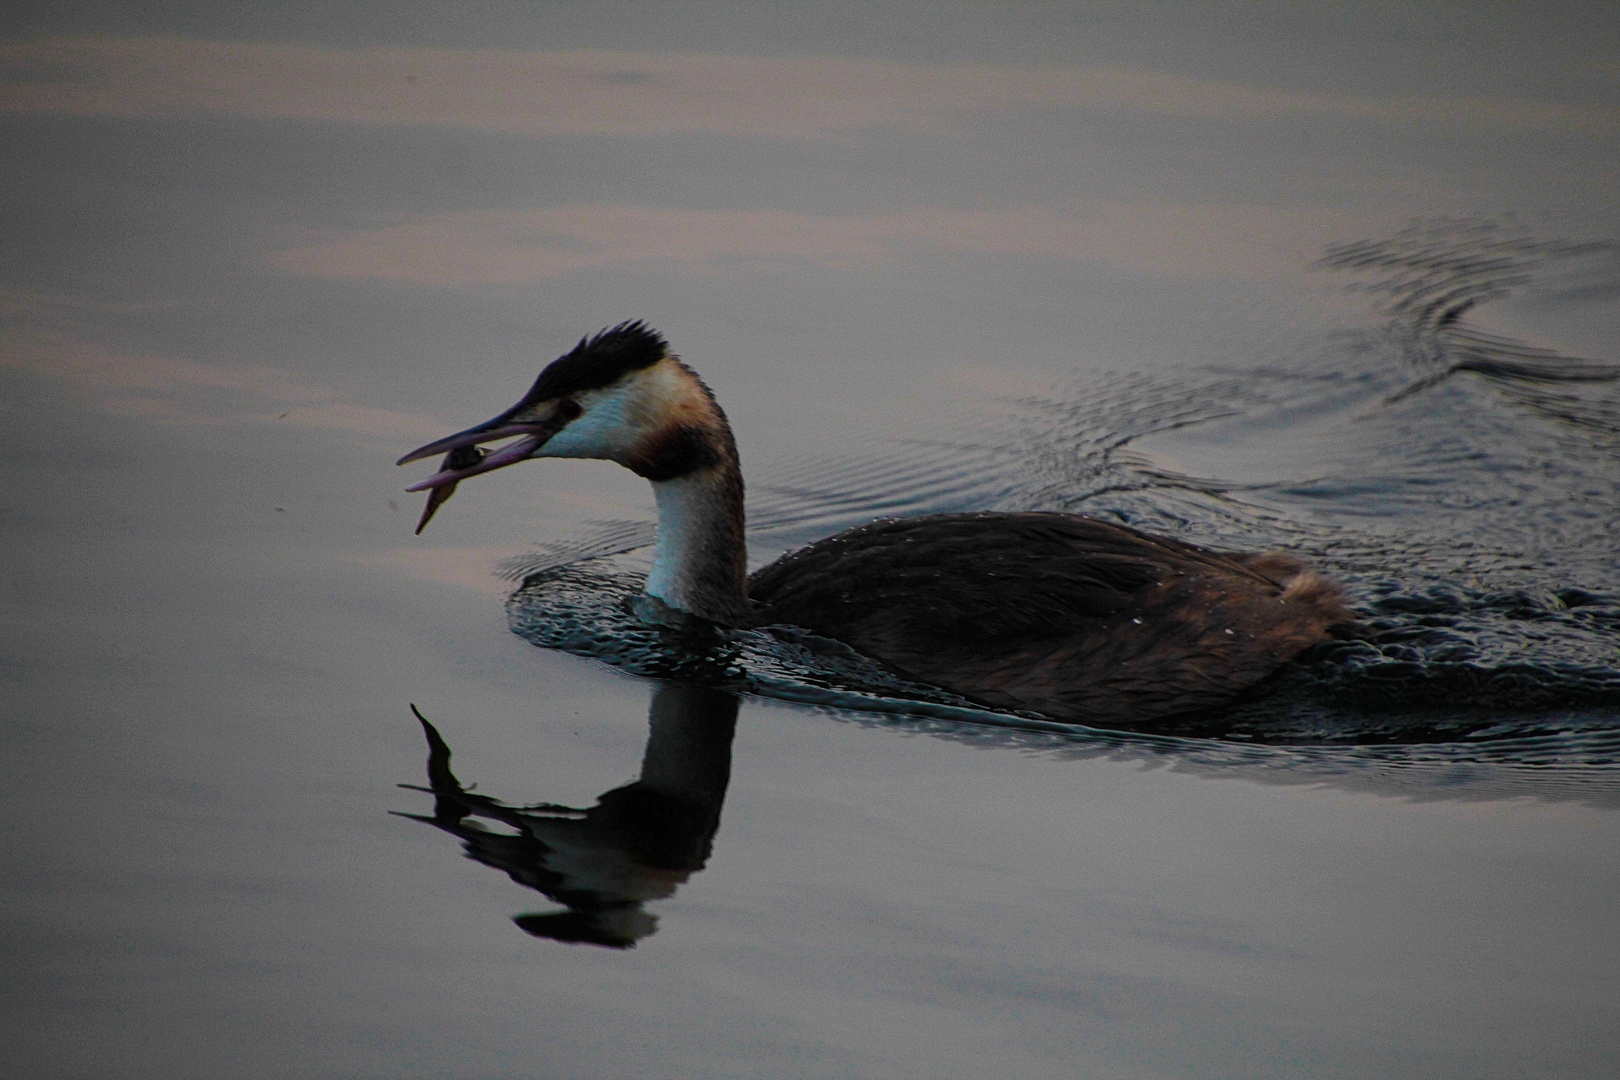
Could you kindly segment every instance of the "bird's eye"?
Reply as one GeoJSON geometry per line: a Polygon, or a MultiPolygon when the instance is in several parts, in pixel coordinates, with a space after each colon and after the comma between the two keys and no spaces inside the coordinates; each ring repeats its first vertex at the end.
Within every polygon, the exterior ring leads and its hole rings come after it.
{"type": "Polygon", "coordinates": [[[557,412],[564,420],[569,421],[576,419],[582,414],[583,410],[579,403],[571,399],[564,399],[558,403],[557,412]]]}

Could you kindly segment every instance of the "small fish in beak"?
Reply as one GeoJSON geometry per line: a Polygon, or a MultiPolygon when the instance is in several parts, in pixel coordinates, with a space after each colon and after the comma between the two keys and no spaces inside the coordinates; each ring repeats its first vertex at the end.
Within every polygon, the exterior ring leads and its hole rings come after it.
{"type": "MultiPolygon", "coordinates": [[[[485,458],[487,451],[471,444],[454,448],[446,455],[441,464],[440,471],[461,471],[477,465],[485,458]]],[[[415,530],[415,534],[419,535],[437,511],[455,493],[457,481],[431,488],[424,510],[415,530]]]]}

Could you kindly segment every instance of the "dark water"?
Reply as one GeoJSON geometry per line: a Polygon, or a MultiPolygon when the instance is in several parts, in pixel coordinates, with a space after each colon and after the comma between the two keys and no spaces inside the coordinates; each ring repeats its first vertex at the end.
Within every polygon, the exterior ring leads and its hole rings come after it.
{"type": "Polygon", "coordinates": [[[55,1080],[533,1078],[1605,1078],[1619,1072],[1620,347],[1615,6],[1151,5],[370,4],[24,4],[0,28],[0,544],[2,1075],[55,1080]],[[661,637],[622,614],[646,567],[653,509],[645,482],[606,463],[536,462],[469,481],[420,534],[401,452],[501,410],[579,335],[638,316],[665,332],[729,410],[748,475],[754,562],[875,516],[989,508],[1075,510],[1225,549],[1294,551],[1346,584],[1362,623],[1227,711],[1134,731],[1099,731],[973,707],[784,627],[701,641],[661,637]]]}
{"type": "MultiPolygon", "coordinates": [[[[513,917],[533,937],[625,949],[660,932],[658,909],[701,870],[719,842],[738,697],[790,702],[842,724],[1056,763],[1105,762],[1288,788],[1322,788],[1468,805],[1527,799],[1613,810],[1620,802],[1620,574],[1613,556],[1619,474],[1620,367],[1505,336],[1467,318],[1480,305],[1535,286],[1537,271],[1560,260],[1583,260],[1596,281],[1613,274],[1613,246],[1535,241],[1505,226],[1473,223],[1414,228],[1386,241],[1340,245],[1322,261],[1378,297],[1377,315],[1359,330],[1339,328],[1282,364],[1212,364],[1187,376],[1101,375],[1059,385],[1050,395],[1013,401],[991,421],[964,414],[972,438],[898,442],[884,459],[828,461],[754,488],[754,543],[771,551],[875,514],[1006,508],[1083,511],[1238,548],[1281,547],[1306,556],[1348,584],[1362,623],[1352,639],[1320,645],[1235,709],[1119,733],[994,712],[905,681],[835,644],[784,627],[707,636],[648,629],[628,614],[651,536],[647,522],[611,521],[508,561],[502,572],[522,583],[506,603],[511,629],[534,644],[596,658],[660,682],[640,777],[585,806],[513,805],[465,791],[448,768],[449,750],[432,731],[433,824],[465,840],[466,854],[561,905],[513,917]],[[1242,463],[1232,476],[1182,474],[1170,463],[1191,458],[1242,463]]],[[[1056,967],[1003,980],[989,994],[1069,1009],[1119,997],[1078,991],[1056,967]]],[[[1550,1065],[1573,1076],[1603,1072],[1607,1039],[1592,1030],[1570,1036],[1597,1056],[1550,1065]]],[[[1372,1052],[1352,1067],[1423,1071],[1426,1066],[1372,1052]]],[[[1262,945],[1200,938],[1200,947],[1256,958],[1262,945]]],[[[1148,939],[1190,940],[1159,927],[1134,931],[1148,939]]]]}

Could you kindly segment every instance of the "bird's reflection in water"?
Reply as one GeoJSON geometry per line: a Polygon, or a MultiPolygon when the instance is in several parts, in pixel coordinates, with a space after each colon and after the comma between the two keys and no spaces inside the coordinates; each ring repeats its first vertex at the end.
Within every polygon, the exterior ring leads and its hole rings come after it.
{"type": "Polygon", "coordinates": [[[435,795],[433,816],[400,814],[435,826],[464,840],[467,855],[566,906],[566,911],[520,915],[513,920],[527,933],[569,943],[588,943],[622,950],[655,932],[658,918],[642,909],[646,902],[670,897],[708,859],[729,778],[731,746],[740,701],[734,694],[698,686],[665,682],[655,691],[650,708],[650,732],[639,780],[607,792],[589,810],[550,804],[511,806],[465,789],[450,770],[450,749],[430,722],[418,713],[429,743],[428,788],[403,785],[435,795]],[[493,831],[479,819],[497,823],[512,831],[493,831]]]}

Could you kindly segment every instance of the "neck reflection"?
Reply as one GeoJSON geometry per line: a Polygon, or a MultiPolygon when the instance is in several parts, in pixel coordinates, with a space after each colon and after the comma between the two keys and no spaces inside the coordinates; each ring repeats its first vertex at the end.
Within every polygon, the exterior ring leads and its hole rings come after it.
{"type": "Polygon", "coordinates": [[[602,794],[593,808],[581,809],[546,803],[514,807],[465,789],[450,770],[450,749],[433,725],[418,713],[429,744],[428,787],[403,785],[435,796],[433,815],[399,814],[434,826],[463,840],[467,855],[564,905],[566,910],[515,916],[516,924],[534,936],[622,949],[657,931],[657,918],[642,908],[647,902],[672,897],[679,885],[705,866],[719,822],[730,771],[731,746],[739,705],[735,694],[689,684],[663,683],[656,689],[649,711],[650,732],[639,780],[602,794]],[[492,831],[484,822],[496,822],[506,830],[492,831]]]}

